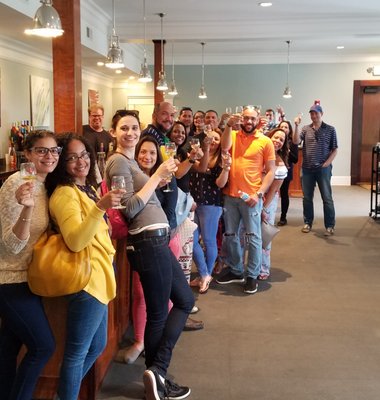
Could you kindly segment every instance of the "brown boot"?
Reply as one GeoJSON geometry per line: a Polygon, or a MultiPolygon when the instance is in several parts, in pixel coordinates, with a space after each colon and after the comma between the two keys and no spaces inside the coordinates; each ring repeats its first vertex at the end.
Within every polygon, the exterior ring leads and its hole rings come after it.
{"type": "Polygon", "coordinates": [[[198,321],[188,317],[184,328],[182,329],[185,331],[193,331],[203,329],[204,327],[203,321],[198,321]]]}

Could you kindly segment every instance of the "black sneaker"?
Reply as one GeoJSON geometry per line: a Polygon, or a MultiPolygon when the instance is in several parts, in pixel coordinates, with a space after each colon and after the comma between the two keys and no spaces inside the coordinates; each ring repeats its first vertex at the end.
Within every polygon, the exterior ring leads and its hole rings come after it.
{"type": "Polygon", "coordinates": [[[158,372],[154,367],[145,370],[143,377],[143,381],[145,389],[145,396],[146,400],[161,400],[165,398],[166,387],[165,384],[165,380],[158,372]]]}
{"type": "Polygon", "coordinates": [[[166,378],[165,382],[166,392],[165,390],[165,395],[164,399],[173,400],[177,400],[184,399],[190,395],[191,391],[192,390],[188,387],[184,386],[180,386],[174,382],[166,378]]]}
{"type": "Polygon", "coordinates": [[[253,278],[249,277],[248,276],[245,284],[244,287],[244,292],[248,294],[253,294],[257,292],[258,288],[257,280],[253,278]]]}
{"type": "Polygon", "coordinates": [[[244,281],[244,276],[242,275],[236,275],[230,271],[224,275],[216,280],[217,283],[220,284],[241,283],[245,282],[244,281]]]}

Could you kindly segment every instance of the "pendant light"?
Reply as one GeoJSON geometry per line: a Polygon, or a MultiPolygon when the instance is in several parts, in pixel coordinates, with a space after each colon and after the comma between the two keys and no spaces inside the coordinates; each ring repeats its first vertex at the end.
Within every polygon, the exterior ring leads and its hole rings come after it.
{"type": "Polygon", "coordinates": [[[146,15],[145,0],[143,0],[143,14],[144,34],[144,59],[142,65],[141,63],[141,68],[139,76],[138,81],[144,83],[148,83],[152,82],[152,78],[147,64],[146,47],[146,15]]]}
{"type": "Polygon", "coordinates": [[[199,95],[198,97],[201,99],[206,99],[207,97],[206,90],[205,92],[204,77],[204,67],[205,69],[204,62],[204,49],[205,43],[203,42],[201,42],[202,48],[202,77],[201,86],[200,90],[199,95]]]}
{"type": "Polygon", "coordinates": [[[29,35],[34,35],[42,37],[57,37],[62,35],[64,31],[63,31],[60,18],[58,13],[52,5],[52,0],[40,0],[41,6],[37,10],[34,19],[34,27],[31,29],[26,29],[24,32],[29,35]]]}
{"type": "Polygon", "coordinates": [[[178,95],[178,92],[175,84],[174,69],[174,43],[172,43],[172,80],[169,89],[168,94],[172,96],[174,96],[178,95]]]}
{"type": "Polygon", "coordinates": [[[110,45],[107,56],[107,60],[105,66],[112,69],[117,69],[124,68],[123,56],[123,52],[119,44],[119,38],[116,34],[115,25],[115,0],[112,1],[113,15],[113,28],[110,43],[110,45]]]}
{"type": "Polygon", "coordinates": [[[166,15],[163,13],[159,13],[158,15],[160,16],[161,20],[161,69],[159,73],[159,78],[156,89],[160,91],[164,91],[168,90],[168,85],[166,79],[164,68],[164,50],[163,29],[163,17],[166,15]]]}
{"type": "Polygon", "coordinates": [[[290,65],[289,61],[290,57],[290,45],[291,41],[290,40],[286,41],[286,42],[288,46],[287,55],[287,78],[286,85],[285,89],[283,93],[283,98],[290,98],[292,97],[291,92],[289,85],[289,71],[290,65]]]}

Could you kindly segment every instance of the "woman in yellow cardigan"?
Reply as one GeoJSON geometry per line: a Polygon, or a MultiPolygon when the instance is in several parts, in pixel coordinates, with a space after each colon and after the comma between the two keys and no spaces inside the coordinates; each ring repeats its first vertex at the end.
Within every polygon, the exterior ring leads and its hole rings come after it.
{"type": "Polygon", "coordinates": [[[95,160],[92,150],[86,141],[80,136],[70,133],[63,136],[58,140],[62,153],[55,172],[46,183],[49,199],[49,208],[53,222],[57,226],[63,237],[67,246],[73,251],[79,251],[85,247],[90,245],[92,271],[90,281],[84,289],[77,293],[67,296],[68,306],[66,340],[63,361],[61,368],[58,395],[60,400],[77,400],[82,379],[102,352],[107,342],[107,303],[116,296],[116,285],[112,262],[115,251],[110,240],[105,213],[106,209],[110,208],[120,203],[123,190],[112,190],[99,199],[93,185],[96,184],[94,168],[95,160]]]}

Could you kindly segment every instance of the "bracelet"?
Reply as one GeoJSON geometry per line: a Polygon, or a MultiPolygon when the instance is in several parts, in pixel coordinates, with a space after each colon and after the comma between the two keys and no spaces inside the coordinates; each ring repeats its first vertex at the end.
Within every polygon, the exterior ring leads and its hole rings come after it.
{"type": "Polygon", "coordinates": [[[196,160],[189,158],[188,159],[189,163],[194,164],[196,163],[196,160]]]}
{"type": "Polygon", "coordinates": [[[30,219],[26,218],[22,218],[22,221],[25,222],[29,222],[33,219],[28,218],[30,219]]]}

